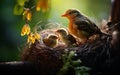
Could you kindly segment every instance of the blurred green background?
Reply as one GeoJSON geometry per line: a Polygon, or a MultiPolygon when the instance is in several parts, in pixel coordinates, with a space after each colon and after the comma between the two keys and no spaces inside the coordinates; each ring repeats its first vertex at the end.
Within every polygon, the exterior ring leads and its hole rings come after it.
{"type": "MultiPolygon", "coordinates": [[[[13,14],[13,9],[16,3],[16,0],[1,0],[0,3],[0,35],[0,61],[10,61],[19,60],[20,58],[20,54],[24,45],[26,41],[26,37],[21,37],[20,35],[22,26],[23,26],[25,22],[24,21],[22,18],[22,16],[17,16],[13,14]]],[[[110,13],[110,7],[111,3],[110,0],[51,0],[51,7],[48,14],[47,12],[43,17],[45,16],[48,20],[48,22],[59,23],[64,25],[67,26],[68,20],[66,18],[62,18],[60,17],[66,10],[70,8],[74,8],[78,9],[83,13],[93,20],[98,26],[103,19],[108,19],[108,17],[110,13]]],[[[41,15],[37,14],[40,16],[35,16],[33,17],[34,19],[31,24],[34,25],[32,24],[36,25],[37,24],[33,21],[40,22],[39,17],[41,17],[41,15]]],[[[45,25],[45,22],[44,24],[41,25],[45,25]]],[[[44,22],[46,21],[47,22],[45,19],[44,22]]],[[[36,14],[38,13],[33,13],[36,14]]]]}

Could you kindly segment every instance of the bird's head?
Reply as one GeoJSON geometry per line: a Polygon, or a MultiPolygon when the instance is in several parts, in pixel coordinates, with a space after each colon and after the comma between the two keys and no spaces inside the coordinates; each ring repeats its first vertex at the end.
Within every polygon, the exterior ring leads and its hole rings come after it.
{"type": "Polygon", "coordinates": [[[65,12],[66,13],[61,16],[64,17],[68,17],[66,18],[71,19],[81,15],[82,14],[78,11],[80,10],[74,9],[69,9],[65,12]]]}
{"type": "Polygon", "coordinates": [[[68,35],[68,31],[64,28],[61,28],[56,31],[56,32],[61,35],[64,36],[68,35]]]}
{"type": "Polygon", "coordinates": [[[54,34],[51,34],[47,37],[50,39],[52,39],[57,40],[59,37],[58,36],[54,34]]]}

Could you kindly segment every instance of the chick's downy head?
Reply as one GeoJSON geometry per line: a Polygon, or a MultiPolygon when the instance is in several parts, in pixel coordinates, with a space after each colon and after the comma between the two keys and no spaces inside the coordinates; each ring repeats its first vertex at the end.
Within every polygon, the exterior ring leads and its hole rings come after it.
{"type": "Polygon", "coordinates": [[[56,32],[61,35],[64,36],[68,35],[68,31],[66,29],[62,28],[61,28],[56,31],[56,32]]]}
{"type": "Polygon", "coordinates": [[[47,37],[50,39],[58,39],[58,36],[53,34],[52,34],[47,37]]]}

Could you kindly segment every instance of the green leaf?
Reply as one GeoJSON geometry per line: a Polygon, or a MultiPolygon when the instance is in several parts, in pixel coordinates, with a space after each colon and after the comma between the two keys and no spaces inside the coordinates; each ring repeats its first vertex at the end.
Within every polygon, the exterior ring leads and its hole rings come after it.
{"type": "Polygon", "coordinates": [[[79,65],[83,62],[79,59],[78,60],[74,60],[73,58],[75,56],[76,52],[77,51],[71,51],[65,50],[65,54],[63,54],[62,59],[64,64],[63,65],[63,66],[58,73],[58,75],[63,75],[67,73],[65,72],[67,72],[69,68],[71,68],[75,70],[75,75],[89,75],[88,71],[89,71],[92,69],[84,66],[79,65]]]}
{"type": "Polygon", "coordinates": [[[17,0],[18,5],[23,6],[24,6],[25,2],[29,0],[17,0]]]}
{"type": "Polygon", "coordinates": [[[75,75],[81,75],[80,71],[78,70],[76,70],[75,73],[75,75]]]}
{"type": "Polygon", "coordinates": [[[71,64],[75,67],[76,66],[80,66],[80,62],[81,63],[83,62],[79,59],[75,61],[71,61],[71,64]]]}
{"type": "Polygon", "coordinates": [[[69,67],[70,67],[70,63],[68,62],[66,62],[63,66],[58,73],[58,75],[63,75],[67,72],[69,67]]]}
{"type": "Polygon", "coordinates": [[[75,70],[75,75],[89,75],[88,71],[92,70],[91,69],[87,67],[83,66],[79,67],[76,67],[75,70]]]}
{"type": "Polygon", "coordinates": [[[79,70],[83,72],[86,72],[91,70],[92,69],[84,66],[80,66],[82,67],[77,67],[74,69],[79,70]]]}
{"type": "Polygon", "coordinates": [[[70,51],[70,52],[68,56],[68,61],[72,61],[72,59],[75,55],[75,51],[70,51]]]}
{"type": "Polygon", "coordinates": [[[14,8],[14,14],[17,15],[21,15],[24,9],[24,7],[23,6],[19,6],[17,3],[14,8]]]}

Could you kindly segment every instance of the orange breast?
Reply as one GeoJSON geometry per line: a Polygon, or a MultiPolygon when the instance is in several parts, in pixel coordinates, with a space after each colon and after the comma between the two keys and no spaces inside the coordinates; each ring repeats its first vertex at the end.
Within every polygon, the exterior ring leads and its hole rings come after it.
{"type": "Polygon", "coordinates": [[[68,28],[70,33],[75,36],[80,38],[81,39],[86,39],[88,35],[87,34],[86,32],[78,30],[77,27],[73,26],[73,23],[69,23],[68,28]]]}
{"type": "Polygon", "coordinates": [[[73,27],[73,23],[70,22],[68,26],[68,29],[71,34],[75,36],[79,36],[77,34],[77,28],[73,27]]]}

